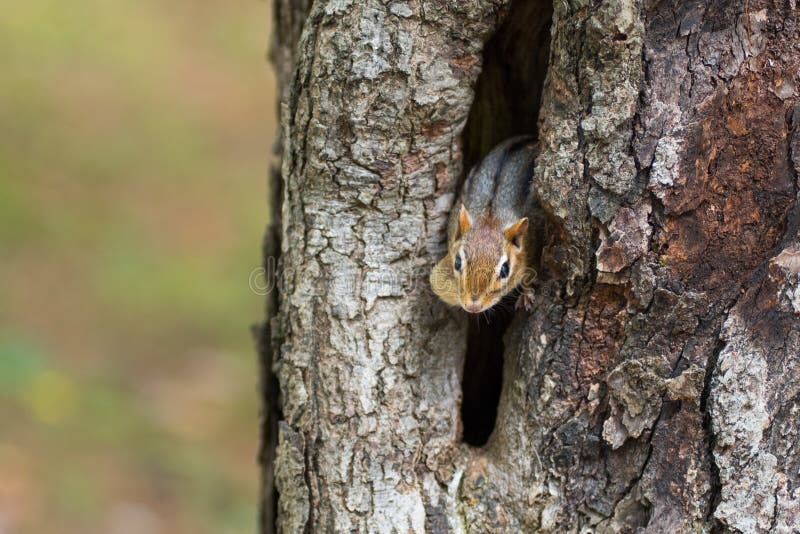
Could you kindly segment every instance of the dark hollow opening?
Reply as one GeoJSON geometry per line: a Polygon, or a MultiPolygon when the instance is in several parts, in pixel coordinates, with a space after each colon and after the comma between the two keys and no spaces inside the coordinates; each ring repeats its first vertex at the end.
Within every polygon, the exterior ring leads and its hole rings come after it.
{"type": "MultiPolygon", "coordinates": [[[[511,136],[536,133],[541,96],[548,65],[552,3],[548,0],[514,0],[504,22],[485,47],[483,57],[483,69],[476,85],[476,95],[463,134],[464,168],[468,170],[473,166],[499,142],[511,136]]],[[[463,440],[470,445],[481,446],[485,444],[494,429],[502,385],[503,354],[504,350],[503,337],[513,317],[513,313],[498,311],[470,319],[463,377],[461,414],[463,429],[463,440]]]]}
{"type": "Polygon", "coordinates": [[[503,336],[513,317],[513,313],[504,310],[485,316],[471,316],[469,321],[467,346],[462,383],[462,396],[461,413],[463,428],[462,440],[471,445],[480,446],[486,443],[495,425],[499,400],[502,386],[503,356],[504,349],[503,336]]]}

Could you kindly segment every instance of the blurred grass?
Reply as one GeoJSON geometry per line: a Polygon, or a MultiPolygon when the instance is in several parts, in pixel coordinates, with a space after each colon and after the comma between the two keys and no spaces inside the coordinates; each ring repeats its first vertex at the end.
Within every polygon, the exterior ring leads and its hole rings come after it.
{"type": "Polygon", "coordinates": [[[248,290],[248,274],[259,265],[259,242],[267,218],[265,196],[268,159],[275,128],[274,83],[264,59],[269,28],[267,3],[254,0],[242,3],[138,0],[64,2],[31,0],[4,5],[0,18],[0,48],[3,58],[0,85],[0,269],[0,533],[234,533],[255,531],[257,487],[257,369],[247,325],[261,316],[262,299],[248,290]]]}

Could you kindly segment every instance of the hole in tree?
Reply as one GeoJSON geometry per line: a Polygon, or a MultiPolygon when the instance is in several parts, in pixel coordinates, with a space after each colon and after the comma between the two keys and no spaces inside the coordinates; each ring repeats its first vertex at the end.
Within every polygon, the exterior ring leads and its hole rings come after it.
{"type": "MultiPolygon", "coordinates": [[[[541,97],[549,56],[549,43],[552,14],[552,2],[548,0],[514,0],[504,22],[485,47],[483,57],[483,70],[477,82],[475,98],[462,136],[465,168],[470,169],[499,142],[511,136],[537,133],[537,123],[541,97]]],[[[461,413],[463,428],[463,440],[470,445],[481,446],[485,444],[494,429],[502,385],[503,351],[503,337],[514,314],[497,311],[484,316],[470,317],[467,347],[463,376],[461,413]]]]}
{"type": "Polygon", "coordinates": [[[470,445],[480,446],[486,443],[495,425],[502,384],[503,358],[503,335],[511,321],[513,313],[501,312],[487,319],[483,317],[469,317],[467,348],[462,383],[462,399],[461,412],[463,428],[463,440],[470,445]]]}

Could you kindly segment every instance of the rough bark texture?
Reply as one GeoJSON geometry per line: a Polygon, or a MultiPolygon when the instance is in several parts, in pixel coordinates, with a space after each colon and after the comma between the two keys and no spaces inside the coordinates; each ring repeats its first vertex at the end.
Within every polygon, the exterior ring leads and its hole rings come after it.
{"type": "Polygon", "coordinates": [[[283,178],[280,293],[264,347],[265,384],[278,377],[280,411],[268,386],[264,449],[265,510],[273,510],[272,466],[277,493],[277,517],[263,513],[262,528],[284,532],[800,532],[800,255],[800,209],[797,204],[800,163],[800,32],[794,0],[699,0],[680,2],[649,0],[464,1],[448,0],[377,2],[275,0],[278,32],[274,56],[282,89],[283,178]],[[461,442],[461,387],[482,377],[463,365],[469,336],[465,315],[436,301],[424,280],[443,250],[444,226],[464,169],[503,136],[536,130],[542,144],[533,183],[547,216],[535,310],[517,313],[505,334],[502,386],[494,430],[485,447],[471,447],[461,442]]]}

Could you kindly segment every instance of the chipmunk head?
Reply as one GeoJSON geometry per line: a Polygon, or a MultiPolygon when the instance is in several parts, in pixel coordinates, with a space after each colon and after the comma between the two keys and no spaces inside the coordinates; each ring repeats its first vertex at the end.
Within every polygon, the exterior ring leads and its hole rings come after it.
{"type": "Polygon", "coordinates": [[[453,261],[452,268],[458,287],[460,305],[468,312],[479,313],[495,305],[521,282],[525,274],[524,237],[528,227],[528,218],[523,218],[505,227],[498,220],[491,216],[485,216],[475,222],[462,204],[459,214],[457,232],[450,249],[450,257],[453,261]]]}

